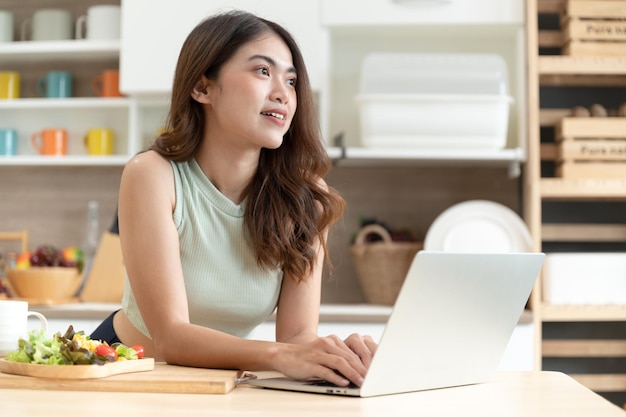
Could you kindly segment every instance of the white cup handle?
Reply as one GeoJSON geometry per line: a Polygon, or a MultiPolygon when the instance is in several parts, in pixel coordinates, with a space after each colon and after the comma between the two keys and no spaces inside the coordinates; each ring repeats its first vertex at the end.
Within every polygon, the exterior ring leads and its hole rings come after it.
{"type": "Polygon", "coordinates": [[[75,38],[78,39],[85,39],[86,37],[86,26],[87,20],[86,22],[87,17],[86,15],[82,15],[77,18],[75,28],[75,38]],[[82,27],[85,26],[85,35],[82,34],[82,27]]]}
{"type": "Polygon", "coordinates": [[[30,316],[36,317],[40,320],[41,328],[45,334],[48,330],[48,323],[46,318],[40,313],[32,311],[28,311],[27,314],[28,317],[32,317],[30,316]]]}
{"type": "Polygon", "coordinates": [[[21,36],[21,40],[24,41],[28,40],[27,31],[27,26],[31,24],[32,19],[29,17],[22,21],[20,31],[21,36]]]}

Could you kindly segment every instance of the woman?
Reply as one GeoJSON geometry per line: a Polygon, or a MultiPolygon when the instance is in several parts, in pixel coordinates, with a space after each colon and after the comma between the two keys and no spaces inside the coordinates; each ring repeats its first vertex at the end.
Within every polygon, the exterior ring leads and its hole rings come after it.
{"type": "Polygon", "coordinates": [[[92,338],[145,347],[146,355],[169,363],[199,367],[278,371],[294,379],[323,378],[338,385],[361,384],[377,345],[368,337],[353,335],[344,341],[335,336],[317,337],[323,262],[327,259],[326,236],[329,228],[342,214],[344,202],[322,179],[329,169],[329,161],[319,135],[310,85],[301,54],[293,38],[279,25],[247,13],[233,12],[214,16],[200,23],[189,35],[181,50],[175,74],[167,131],[159,137],[148,151],[137,155],[124,167],[119,196],[119,228],[127,274],[122,310],[115,313],[92,334],[92,338]],[[253,328],[265,320],[276,309],[276,343],[244,339],[253,328]]]}

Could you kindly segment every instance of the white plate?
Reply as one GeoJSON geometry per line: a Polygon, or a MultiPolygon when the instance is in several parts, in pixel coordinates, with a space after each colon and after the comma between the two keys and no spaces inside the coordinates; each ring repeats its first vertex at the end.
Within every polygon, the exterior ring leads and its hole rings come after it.
{"type": "Polygon", "coordinates": [[[521,218],[511,209],[498,203],[482,200],[473,200],[457,204],[449,208],[437,217],[429,229],[425,238],[424,249],[434,251],[461,252],[531,252],[533,243],[529,230],[521,218]]]}

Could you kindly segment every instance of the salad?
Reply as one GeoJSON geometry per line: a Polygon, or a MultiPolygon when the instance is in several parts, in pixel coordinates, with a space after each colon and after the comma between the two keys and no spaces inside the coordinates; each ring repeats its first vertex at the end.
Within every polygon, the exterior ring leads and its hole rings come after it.
{"type": "Polygon", "coordinates": [[[77,365],[92,364],[103,365],[110,362],[141,359],[144,354],[144,348],[139,345],[129,347],[121,343],[117,343],[110,346],[105,342],[90,339],[83,331],[75,332],[71,324],[64,335],[58,332],[50,338],[41,330],[35,330],[30,332],[27,340],[19,338],[17,351],[9,352],[5,360],[10,361],[24,363],[52,365],[77,365]]]}

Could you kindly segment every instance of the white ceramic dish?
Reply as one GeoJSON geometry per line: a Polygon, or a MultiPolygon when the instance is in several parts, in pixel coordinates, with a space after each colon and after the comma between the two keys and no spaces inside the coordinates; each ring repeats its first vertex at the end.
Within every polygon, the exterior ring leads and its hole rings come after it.
{"type": "Polygon", "coordinates": [[[366,56],[362,64],[359,93],[355,98],[359,109],[361,144],[366,147],[381,147],[454,150],[459,149],[478,149],[497,150],[506,147],[509,121],[509,112],[513,98],[509,95],[507,66],[503,58],[495,54],[397,53],[373,53],[366,56]]]}
{"type": "Polygon", "coordinates": [[[434,251],[463,252],[532,252],[532,240],[529,230],[521,218],[510,208],[495,202],[483,200],[470,200],[450,207],[437,217],[427,232],[424,243],[424,249],[434,251]]]}
{"type": "Polygon", "coordinates": [[[367,147],[383,147],[429,149],[482,149],[495,150],[504,148],[506,144],[509,118],[509,109],[513,99],[509,96],[489,95],[411,94],[370,94],[356,96],[360,114],[360,131],[362,144],[367,147]]]}

